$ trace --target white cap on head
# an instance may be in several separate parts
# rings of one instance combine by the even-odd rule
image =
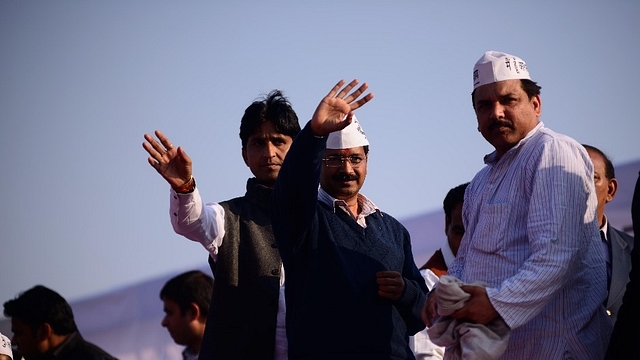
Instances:
[[[368,140],[362,128],[354,114],[351,123],[342,130],[330,133],[327,139],[326,148],[329,149],[345,149],[363,146],[368,146],[369,144]]]
[[[473,89],[483,85],[511,79],[531,79],[525,61],[516,56],[497,51],[487,51],[476,63],[473,70]]]
[[[6,355],[13,359],[13,355],[12,350],[11,343],[10,339],[1,333],[0,334],[0,354],[2,355]]]

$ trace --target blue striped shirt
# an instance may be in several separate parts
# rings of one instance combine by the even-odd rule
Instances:
[[[509,345],[502,359],[556,359],[563,358],[586,359],[603,359],[612,327],[602,304],[606,296],[606,272],[596,218],[596,199],[593,182],[593,168],[585,149],[573,139],[549,130],[540,122],[528,135],[499,159],[495,152],[485,157],[486,166],[474,178],[467,189],[463,206],[463,219],[466,231],[456,258],[448,272],[467,283],[482,281],[488,284],[487,293],[492,304],[512,330]]]

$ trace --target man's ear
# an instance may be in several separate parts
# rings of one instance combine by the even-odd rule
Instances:
[[[51,338],[53,334],[53,330],[50,324],[48,323],[44,323],[38,327],[36,331],[36,337],[38,341],[43,341],[43,340]]]
[[[607,203],[613,200],[613,198],[614,198],[618,188],[618,184],[617,179],[613,178],[613,179],[608,180],[607,194],[606,201]]]
[[[189,307],[185,313],[189,320],[190,321],[199,320],[202,315],[201,311],[199,307],[196,303],[192,302],[189,306]]]
[[[244,161],[247,166],[249,166],[247,158],[247,153],[245,148],[243,146],[242,151],[242,156]]]

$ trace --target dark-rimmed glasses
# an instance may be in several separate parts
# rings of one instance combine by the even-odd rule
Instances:
[[[327,167],[341,167],[345,161],[348,161],[354,168],[358,166],[363,162],[364,158],[358,155],[352,155],[347,157],[343,156],[333,155],[335,156],[328,156],[322,159]]]

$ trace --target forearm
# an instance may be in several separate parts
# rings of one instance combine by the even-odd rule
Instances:
[[[309,224],[315,212],[317,201],[321,160],[327,138],[313,137],[308,123],[297,136],[288,153],[280,171],[270,201],[270,211],[276,239],[280,241],[294,241],[299,237]]]
[[[216,204],[210,204],[204,205],[197,188],[192,193],[186,194],[178,194],[173,191],[170,192],[170,214],[172,227],[176,233],[194,241],[199,242],[216,260],[218,247],[221,245],[224,234],[224,211],[220,205]]]

